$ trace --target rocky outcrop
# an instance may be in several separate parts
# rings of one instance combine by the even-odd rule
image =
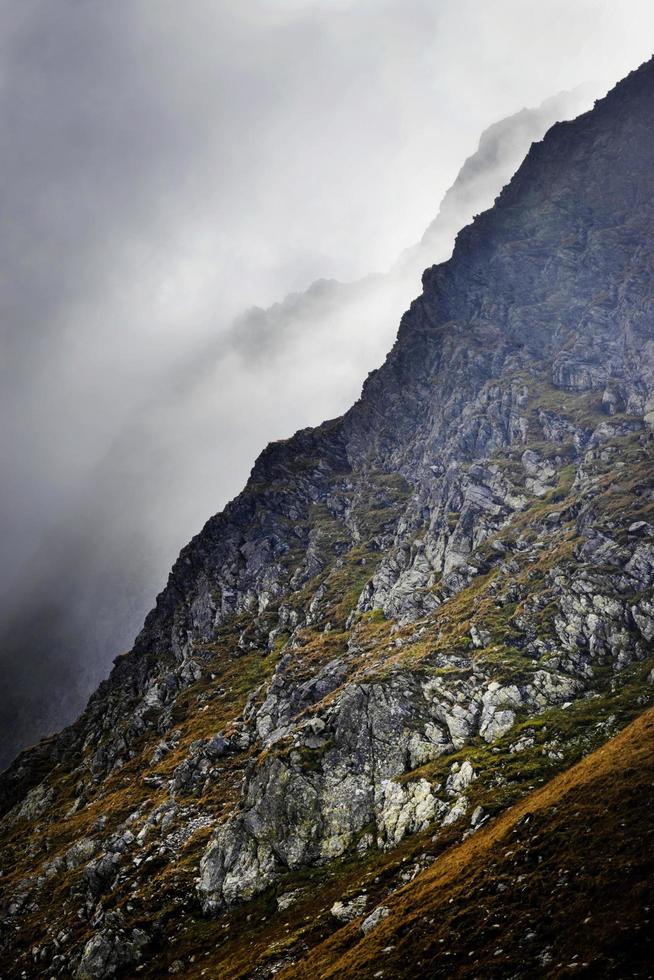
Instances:
[[[113,976],[124,968],[137,965],[143,956],[143,951],[150,940],[145,931],[136,929],[127,932],[123,927],[123,918],[116,911],[106,917],[109,922],[90,939],[84,948],[79,966],[75,974],[76,980],[96,980]]]

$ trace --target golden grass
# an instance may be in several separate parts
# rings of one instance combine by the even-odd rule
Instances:
[[[357,922],[348,925],[309,953],[305,960],[278,973],[283,980],[342,977],[352,980],[374,977],[473,977],[594,975],[599,976],[648,975],[637,971],[651,961],[652,945],[649,912],[654,895],[654,826],[650,818],[654,796],[654,708],[633,722],[624,732],[497,818],[491,825],[441,856],[431,867],[385,902],[391,915],[364,938]],[[551,960],[546,970],[536,957],[544,952]]]

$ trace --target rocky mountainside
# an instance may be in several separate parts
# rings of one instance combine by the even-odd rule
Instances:
[[[73,720],[108,669],[116,652],[130,647],[180,545],[216,507],[216,498],[239,478],[226,476],[258,451],[261,440],[289,430],[289,425],[316,421],[351,404],[367,371],[381,362],[394,338],[401,315],[419,289],[421,270],[450,256],[457,231],[477,213],[488,208],[515,171],[533,139],[540,139],[555,121],[572,117],[592,104],[588,87],[581,87],[496,122],[483,133],[476,151],[465,163],[421,242],[402,256],[391,271],[350,283],[322,280],[266,309],[252,308],[239,317],[230,330],[216,328],[215,337],[187,350],[187,363],[176,359],[173,369],[141,392],[145,406],[130,416],[126,430],[115,433],[111,447],[50,532],[11,590],[0,594],[0,644],[5,690],[0,706],[0,769],[8,765],[22,748]],[[248,384],[285,392],[261,419],[261,408],[253,408],[253,421],[244,423],[238,405],[232,406],[230,425],[222,425],[229,402],[223,393],[227,358]],[[309,408],[303,371],[320,356],[321,369]],[[232,442],[244,443],[235,453],[228,444]]]
[[[654,711],[650,710],[605,746],[547,784],[475,836],[450,850],[389,897],[378,929],[362,929],[358,920],[323,942],[303,962],[283,972],[284,978],[331,977],[366,978],[380,973],[386,977],[503,977],[525,975],[650,976],[652,961],[651,899],[654,858],[651,806],[654,801]]]
[[[426,963],[396,957],[409,930],[425,932],[440,908],[426,893],[446,873],[453,901],[464,886],[506,917],[522,881],[512,869],[541,852],[525,830],[506,848],[507,834],[533,811],[560,877],[529,893],[542,920],[575,866],[575,890],[596,902],[594,860],[571,862],[556,820],[543,810],[568,783],[539,787],[593,751],[654,703],[654,288],[654,61],[627,77],[588,114],[555,126],[536,144],[493,206],[459,234],[452,259],[425,271],[422,294],[403,316],[395,346],[347,415],[268,447],[257,461],[244,491],[183,550],[132,651],[119,659],[75,725],[20,756],[2,778],[4,920],[2,971],[9,976],[269,977],[282,976],[564,975],[570,934],[534,932],[507,961],[482,962],[490,947],[473,943],[471,963],[452,972],[447,957],[461,960],[479,908],[461,905],[449,949],[425,945]],[[608,974],[616,962],[609,933],[579,950],[578,968]],[[651,779],[638,777],[638,754],[631,783],[640,788],[619,826],[632,826],[651,804]],[[634,917],[621,920],[630,975],[643,975]],[[599,847],[610,836],[588,777],[590,759],[580,778],[595,813]],[[648,908],[653,886],[643,863],[634,867],[642,906]],[[616,772],[622,741],[610,751]]]

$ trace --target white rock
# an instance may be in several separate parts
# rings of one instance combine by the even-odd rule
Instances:
[[[446,791],[449,795],[458,796],[477,778],[472,765],[469,760],[465,760],[461,766],[453,765],[449,776],[446,783]]]
[[[279,911],[283,911],[297,903],[304,893],[306,889],[295,889],[278,896],[277,901],[277,906]]]
[[[384,906],[378,906],[363,922],[360,928],[363,934],[367,934],[379,925],[382,920],[389,916],[390,910]]]
[[[455,822],[459,819],[464,816],[468,808],[468,804],[466,798],[462,796],[456,800],[442,821],[442,826],[447,826]]]
[[[368,901],[368,896],[364,893],[347,902],[338,901],[331,907],[330,912],[333,917],[343,922],[348,922],[363,914],[366,908]]]
[[[481,806],[477,806],[474,810],[471,817],[471,826],[475,828],[481,823],[484,817],[484,811]]]

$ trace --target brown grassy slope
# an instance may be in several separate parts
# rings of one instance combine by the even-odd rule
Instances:
[[[279,973],[280,979],[304,978],[483,977],[594,976],[601,977],[646,977],[654,975],[654,931],[650,923],[654,892],[654,708],[632,723],[623,733],[502,815],[490,826],[445,853],[435,864],[387,901],[390,916],[364,938],[359,929],[360,920],[345,927],[312,951],[305,960]]]

